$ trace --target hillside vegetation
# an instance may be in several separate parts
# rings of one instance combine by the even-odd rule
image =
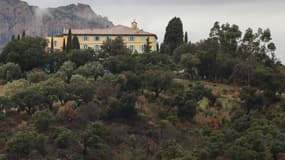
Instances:
[[[1,62],[0,69],[0,160],[138,160],[282,160],[285,149],[285,134],[284,67],[277,59],[274,54],[276,47],[272,41],[270,29],[260,29],[256,32],[249,28],[242,34],[237,25],[223,24],[216,22],[210,32],[209,37],[197,43],[188,42],[188,34],[183,32],[182,23],[179,18],[175,17],[169,23],[166,29],[165,39],[158,52],[150,52],[148,42],[144,54],[133,54],[124,45],[123,40],[119,37],[115,40],[108,40],[102,47],[100,51],[72,49],[70,45],[63,51],[46,50],[46,41],[41,38],[24,36],[19,40],[12,40],[4,49],[0,57]]]

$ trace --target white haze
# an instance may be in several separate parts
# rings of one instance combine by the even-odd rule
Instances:
[[[243,32],[247,27],[251,27],[256,30],[258,27],[271,29],[273,39],[277,46],[277,57],[281,59],[284,64],[285,62],[285,45],[283,45],[285,41],[285,25],[284,21],[285,17],[285,1],[281,0],[212,0],[146,0],[142,1],[134,0],[60,0],[62,1],[54,0],[41,1],[39,0],[27,0],[28,3],[42,7],[40,8],[55,7],[79,2],[91,5],[96,13],[107,17],[116,24],[130,25],[130,22],[135,18],[139,23],[140,27],[147,31],[155,33],[159,36],[159,41],[162,41],[164,33],[165,27],[170,19],[175,16],[181,17],[184,24],[184,30],[189,32],[189,39],[194,42],[204,39],[208,37],[209,31],[215,21],[219,21],[222,23],[228,22],[232,24],[238,24]]]

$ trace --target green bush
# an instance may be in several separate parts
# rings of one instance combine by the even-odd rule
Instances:
[[[69,130],[65,128],[56,128],[55,131],[56,129],[55,133],[56,131],[55,135],[56,133],[55,138],[55,143],[58,148],[65,149],[69,147],[71,145],[72,141],[72,132]]]
[[[33,83],[37,83],[41,81],[47,80],[48,76],[45,72],[39,69],[35,69],[27,73],[27,80]]]
[[[15,80],[21,78],[22,74],[20,66],[18,64],[12,63],[9,62],[9,63],[2,65],[0,65],[0,79],[7,81],[10,81]]]
[[[103,118],[111,120],[112,119],[123,119],[127,120],[132,119],[137,117],[138,113],[136,106],[136,98],[134,95],[130,94],[128,95],[123,95],[120,100],[114,99],[113,99],[110,105],[104,113]]]
[[[38,111],[35,113],[34,114],[32,118],[33,122],[33,123],[37,129],[38,130],[42,132],[49,130],[50,126],[53,122],[55,119],[55,117],[52,112],[51,112],[47,110],[42,110],[44,111]]]
[[[19,132],[9,138],[6,144],[9,158],[14,159],[22,159],[29,158],[33,152],[35,152],[43,156],[45,156],[46,152],[46,145],[45,147],[46,142],[46,138],[42,135],[36,132],[31,131],[29,132]]]
[[[2,113],[0,113],[0,121],[1,121],[5,120],[6,116]]]
[[[185,101],[187,102],[183,105],[178,106],[178,110],[177,113],[178,117],[185,120],[192,120],[194,116],[195,116],[197,111],[196,112],[197,108],[196,110],[197,106],[197,103],[196,102],[192,100],[187,100],[189,101]]]

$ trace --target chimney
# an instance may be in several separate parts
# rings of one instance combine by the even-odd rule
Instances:
[[[131,24],[131,28],[136,29],[138,29],[138,24],[134,19],[133,22]]]

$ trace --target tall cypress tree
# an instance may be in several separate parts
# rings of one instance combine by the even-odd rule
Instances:
[[[184,40],[183,39],[183,25],[181,19],[177,17],[173,17],[175,18],[171,19],[166,28],[166,31],[163,44],[164,52],[171,54],[173,53],[174,49],[181,45],[182,44]]]
[[[19,34],[18,33],[17,40],[21,40],[21,38]]]
[[[24,39],[26,35],[25,29],[24,31],[23,29],[22,35],[22,39]]]
[[[53,35],[51,38],[51,53],[53,53],[54,49],[54,44]]]
[[[66,47],[65,38],[63,40],[63,45],[62,49],[65,53],[66,50]]]
[[[159,54],[160,51],[160,48],[159,43],[156,43],[156,50]]]
[[[165,53],[165,48],[163,43],[161,43],[159,49],[160,47],[159,53]]]
[[[184,42],[187,43],[188,43],[188,32],[185,32],[184,38]]]
[[[146,44],[144,46],[144,53],[150,53],[151,52],[151,48],[149,36],[146,40]]]
[[[11,39],[12,41],[15,40],[15,35],[12,35]]]
[[[76,34],[73,38],[72,43],[72,49],[80,49],[80,44],[77,36]]]
[[[67,42],[66,51],[69,52],[72,48],[72,32],[70,28],[68,32]]]

